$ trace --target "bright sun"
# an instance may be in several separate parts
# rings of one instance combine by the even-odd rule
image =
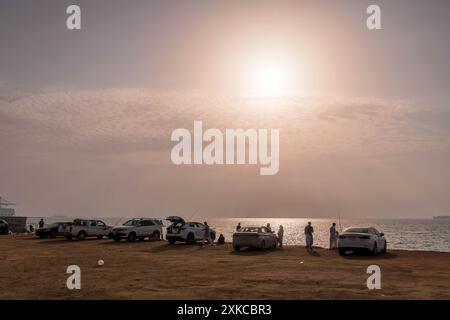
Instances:
[[[255,67],[252,73],[252,85],[254,94],[261,96],[277,96],[286,94],[289,88],[290,84],[289,73],[287,69],[283,65],[274,63],[266,63]]]

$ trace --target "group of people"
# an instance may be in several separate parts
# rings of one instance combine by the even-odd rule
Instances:
[[[312,251],[313,249],[313,237],[314,229],[310,221],[308,224],[305,228],[304,233],[305,235],[306,247],[308,251]],[[337,242],[339,233],[336,229],[336,223],[332,223],[332,225],[329,230],[329,250],[332,250],[337,249]]]
[[[310,221],[305,228],[304,233],[305,235],[306,247],[308,251],[313,251],[314,236],[313,238],[314,229]],[[329,250],[337,249],[337,242],[339,233],[336,229],[336,223],[332,223],[332,225],[329,230]],[[278,247],[283,247],[284,227],[280,225],[277,233],[277,237]],[[238,223],[236,230],[238,232],[242,230],[241,223]],[[271,223],[267,223],[266,227],[271,233],[272,231],[270,224]]]

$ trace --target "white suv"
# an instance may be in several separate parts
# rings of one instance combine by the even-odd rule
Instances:
[[[175,244],[176,241],[180,241],[185,242],[188,244],[194,244],[198,240],[206,240],[205,233],[206,228],[204,224],[197,222],[186,222],[181,218],[177,216],[170,216],[165,219],[171,222],[171,224],[167,229],[166,238],[170,244]],[[216,234],[214,230],[210,228],[210,232],[211,238],[214,241],[216,237]]]
[[[136,218],[126,222],[121,226],[114,227],[112,230],[112,238],[117,242],[122,239],[126,239],[131,242],[137,240],[135,239],[143,240],[148,237],[151,240],[160,240],[162,233],[162,222],[159,220],[151,218]]]
[[[76,219],[70,224],[66,226],[59,226],[59,232],[64,233],[67,240],[70,240],[74,238],[78,238],[79,240],[83,240],[88,237],[96,237],[100,239],[106,236],[111,238],[111,231],[112,227],[106,225],[103,221],[97,220],[92,220]]]

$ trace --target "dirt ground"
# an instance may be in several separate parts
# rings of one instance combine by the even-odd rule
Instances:
[[[352,256],[340,257],[336,251],[317,249],[311,254],[302,247],[290,247],[269,251],[255,251],[233,252],[230,244],[211,246],[177,244],[171,245],[164,241],[151,242],[147,241],[130,243],[124,241],[119,243],[106,239],[102,240],[68,241],[64,239],[37,239],[31,235],[0,236],[0,299],[450,299],[450,253],[394,251],[376,257],[364,256]],[[81,269],[81,290],[68,290],[66,286],[67,275],[66,270],[69,265],[78,265]],[[381,290],[368,290],[366,283],[369,276],[366,272],[368,265],[379,265],[381,269]],[[100,259],[104,260],[104,266],[97,266]]]

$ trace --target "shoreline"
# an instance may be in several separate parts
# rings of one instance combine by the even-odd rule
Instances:
[[[376,256],[339,256],[335,250],[316,248],[310,255],[303,246],[287,246],[277,250],[233,252],[231,244],[208,246],[179,244],[171,245],[164,241],[115,242],[109,239],[100,240],[70,241],[63,239],[39,239],[30,235],[0,236],[0,251],[4,253],[0,261],[0,299],[231,299],[436,299],[450,299],[450,253],[421,251],[389,250],[387,254]],[[67,277],[66,268],[74,264],[81,268],[82,290],[68,290],[66,286]],[[366,287],[368,265],[380,265],[382,290],[370,290]],[[96,265],[100,259],[105,261],[104,267]]]

